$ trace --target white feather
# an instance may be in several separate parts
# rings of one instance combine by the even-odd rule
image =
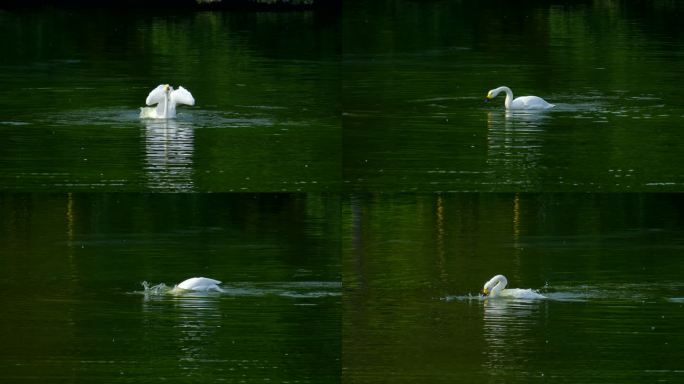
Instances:
[[[483,292],[486,297],[494,298],[496,297],[511,298],[531,300],[540,299],[545,299],[546,297],[531,289],[518,289],[520,288],[504,289],[507,285],[507,280],[505,276],[501,275],[496,275],[484,284]]]
[[[196,103],[191,93],[181,86],[180,85],[178,89],[171,92],[171,99],[172,103],[179,104],[188,105],[192,106]]]
[[[180,85],[177,91],[167,84],[161,84],[151,91],[146,99],[146,105],[152,105],[157,104],[157,106],[153,108],[141,108],[140,117],[141,118],[167,119],[176,117],[176,105],[194,105],[195,101],[191,93],[181,86]]]
[[[161,84],[160,85],[151,91],[148,95],[146,99],[146,105],[150,106],[151,105],[163,102],[165,93],[164,90],[164,86],[165,85]]]
[[[500,92],[505,92],[506,96],[504,103],[506,110],[543,110],[552,108],[556,105],[547,102],[539,96],[523,96],[516,98],[513,97],[513,93],[511,89],[505,86],[499,87],[489,91],[486,97],[486,102],[496,97]]]
[[[174,289],[174,291],[182,290],[189,291],[216,291],[220,292],[222,291],[219,285],[221,281],[209,278],[201,277],[194,277],[185,280],[177,285]]]

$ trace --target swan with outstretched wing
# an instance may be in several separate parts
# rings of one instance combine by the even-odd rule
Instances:
[[[140,118],[163,119],[174,118],[176,115],[176,105],[194,105],[195,101],[192,95],[188,90],[181,86],[175,90],[168,84],[161,84],[150,92],[146,99],[146,105],[151,106],[156,104],[156,107],[142,107],[140,110]]]

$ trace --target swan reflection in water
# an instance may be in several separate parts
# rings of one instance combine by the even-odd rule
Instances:
[[[172,348],[179,367],[185,375],[194,377],[199,375],[212,373],[216,368],[207,362],[214,362],[218,359],[219,351],[222,347],[219,343],[222,326],[224,322],[221,308],[221,296],[215,292],[198,291],[181,294],[146,294],[143,302],[144,326],[146,330],[145,335],[149,334],[154,338],[161,328],[165,334],[165,343],[160,348]],[[150,345],[159,345],[157,338],[143,344]],[[167,352],[159,350],[159,354]]]
[[[193,176],[194,128],[190,122],[171,119],[144,119],[145,129],[144,133],[145,139],[145,171],[148,188],[167,191],[192,191],[194,187]]]
[[[539,170],[545,134],[544,124],[550,117],[548,113],[517,111],[489,111],[487,118],[487,165],[493,169],[492,182],[499,183],[533,183]]]
[[[215,341],[222,325],[221,311],[219,307],[220,297],[216,295],[197,293],[174,298],[177,304],[177,322],[175,327],[178,333],[179,353],[179,365],[188,372],[203,370],[202,362],[215,361],[218,357],[215,351],[219,347]]]
[[[529,360],[538,354],[539,324],[540,318],[543,318],[546,306],[546,300],[526,300],[503,298],[488,298],[483,301],[484,312],[483,317],[485,346],[486,350],[483,362],[484,371],[489,372],[493,377],[502,379],[520,375],[541,374],[527,372]]]

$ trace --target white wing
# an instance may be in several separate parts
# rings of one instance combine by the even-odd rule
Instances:
[[[547,102],[543,99],[539,97],[535,96],[523,96],[516,98],[513,102],[513,109],[545,109],[553,107],[554,105]]]
[[[194,105],[195,101],[191,93],[181,86],[176,90],[172,91],[170,96],[171,98],[171,102],[177,104]]]
[[[146,99],[146,105],[151,105],[155,104],[160,103],[164,100],[164,85],[160,84],[160,85],[150,92]]]
[[[514,298],[528,300],[546,299],[547,297],[531,289],[525,289],[513,288],[511,289],[505,289],[500,292],[499,296],[502,297]]]

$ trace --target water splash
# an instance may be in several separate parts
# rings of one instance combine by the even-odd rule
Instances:
[[[142,294],[147,298],[162,297],[167,295],[200,296],[215,295],[237,297],[259,297],[274,296],[299,299],[306,298],[310,299],[341,296],[341,282],[318,281],[296,282],[280,282],[260,283],[240,282],[221,286],[221,292],[215,292],[175,291],[174,287],[170,287],[163,283],[153,285],[144,280],[141,284],[143,288],[143,292],[132,292]]]
[[[275,123],[273,117],[267,114],[256,111],[220,111],[196,108],[178,113],[176,119],[140,120],[138,109],[129,107],[115,106],[110,107],[69,110],[35,117],[36,121],[45,126],[66,126],[70,127],[83,125],[92,126],[109,126],[113,128],[120,128],[138,124],[162,125],[169,122],[182,128],[228,128],[273,126]]]
[[[636,303],[666,301],[676,303],[684,303],[684,298],[678,296],[674,293],[681,291],[681,285],[664,282],[659,284],[647,283],[629,283],[594,285],[583,284],[579,285],[562,285],[552,286],[547,282],[540,290],[531,290],[545,296],[545,300],[568,302],[579,302],[598,301]],[[481,295],[473,295],[469,293],[465,295],[451,295],[441,298],[441,300],[448,301],[477,302],[492,299]],[[502,298],[513,301],[534,301],[514,298]]]
[[[474,295],[470,293],[469,293],[465,295],[450,295],[440,298],[440,300],[447,301],[447,302],[452,301],[478,302],[483,301],[487,298],[486,297],[480,294]]]
[[[143,281],[141,284],[144,290],[143,292],[147,297],[147,295],[156,296],[163,295],[170,292],[173,289],[163,284],[165,283],[160,283],[155,285],[151,285],[147,281]]]
[[[446,301],[456,301],[477,302],[493,300],[518,301],[528,301],[532,302],[547,299],[547,296],[541,294],[539,290],[525,289],[519,289],[513,288],[509,291],[514,291],[512,296],[500,296],[490,297],[480,294],[474,295],[470,293],[466,295],[455,295],[447,296],[440,299]]]

